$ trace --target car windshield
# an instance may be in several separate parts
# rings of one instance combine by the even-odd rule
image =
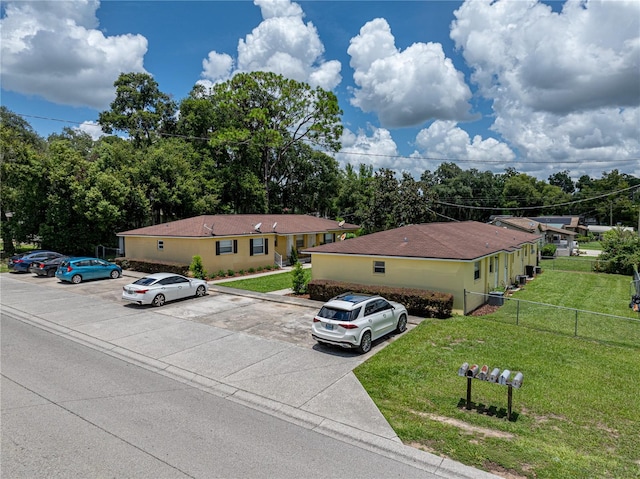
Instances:
[[[339,321],[351,321],[354,316],[352,311],[323,306],[317,316],[328,319]]]
[[[139,279],[132,284],[141,285],[150,285],[157,281],[157,279],[156,278],[148,277],[144,277],[140,279]]]

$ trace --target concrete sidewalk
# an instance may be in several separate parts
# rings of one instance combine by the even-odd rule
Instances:
[[[249,305],[266,310],[273,307],[277,314],[313,314],[317,309],[317,302],[269,294],[240,292],[226,288],[219,282],[212,282],[209,296],[192,301],[170,304],[162,308],[141,308],[82,294],[78,288],[62,286],[58,283],[31,282],[3,274],[0,278],[2,289],[2,314],[31,324],[121,359],[282,419],[412,465],[437,477],[466,478],[497,477],[444,458],[403,445],[351,371],[368,357],[349,354],[333,348],[330,352],[241,331],[235,331],[192,320],[189,315],[201,314],[203,318],[244,314],[243,309]],[[125,272],[129,277],[119,281],[124,284],[142,273]],[[101,283],[113,289],[114,283],[110,280]]]

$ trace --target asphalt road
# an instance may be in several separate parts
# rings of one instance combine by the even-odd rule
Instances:
[[[1,319],[1,387],[2,429],[0,475],[4,478],[30,478],[51,477],[80,478],[105,477],[163,478],[201,477],[206,478],[383,478],[431,478],[440,477],[397,461],[224,399],[14,319],[3,313]]]

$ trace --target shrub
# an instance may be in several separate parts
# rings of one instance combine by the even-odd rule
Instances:
[[[207,274],[206,270],[204,268],[202,262],[202,258],[198,255],[192,256],[192,261],[189,270],[195,278],[201,279],[205,279]]]
[[[298,261],[298,253],[295,247],[292,247],[291,250],[290,254],[289,261],[291,265],[295,265]]]
[[[235,276],[235,271],[231,269],[228,269],[227,272],[227,276],[231,277]]]
[[[306,293],[307,287],[307,283],[302,265],[300,262],[296,262],[292,270],[292,287],[294,294],[302,294]]]
[[[262,266],[258,266],[257,268],[257,272],[261,272],[263,271],[263,267]],[[253,272],[253,268],[249,268],[251,269],[248,271]]]
[[[217,277],[221,277],[221,278],[225,277],[225,271],[221,269],[222,270],[219,270],[216,274]]]
[[[243,269],[242,269],[238,271],[238,274],[242,276],[243,275],[245,274],[245,270]]]
[[[140,260],[129,258],[120,257],[115,259],[114,262],[122,267],[123,263],[126,263],[128,267],[124,269],[151,274],[161,272],[168,272],[187,276],[189,273],[190,266],[183,264],[163,262],[159,262]]]
[[[557,248],[557,246],[553,244],[548,243],[543,246],[541,250],[541,255],[544,257],[551,257],[555,256]]]
[[[329,280],[312,280],[307,285],[311,300],[326,301],[340,294],[351,291],[365,294],[380,295],[389,300],[403,304],[410,314],[423,317],[444,318],[451,317],[454,298],[452,294],[411,288],[398,288],[383,286],[367,285]]]
[[[273,266],[272,268],[272,265],[267,265],[263,268],[268,271],[272,270]]]

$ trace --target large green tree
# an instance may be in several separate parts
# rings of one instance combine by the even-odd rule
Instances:
[[[209,134],[211,146],[236,170],[248,168],[261,179],[264,188],[265,200],[264,211],[270,212],[270,189],[279,172],[285,169],[283,164],[292,158],[287,154],[296,144],[303,143],[319,149],[336,152],[340,149],[339,139],[342,133],[341,112],[335,95],[320,88],[313,89],[307,84],[295,81],[270,72],[253,72],[235,75],[231,80],[213,86],[209,99],[214,107],[214,128]]]
[[[122,73],[114,83],[116,90],[116,97],[110,105],[110,110],[104,111],[99,114],[98,122],[106,133],[111,133],[115,130],[127,132],[136,145],[150,144],[154,138],[161,134],[171,134],[175,132],[176,103],[166,94],[160,91],[158,84],[148,73]]]
[[[37,237],[39,225],[44,218],[45,207],[42,189],[46,187],[44,176],[46,172],[44,161],[46,153],[46,144],[23,118],[0,105],[0,225],[4,249],[7,254],[13,254],[15,247],[14,242],[30,241]]]

